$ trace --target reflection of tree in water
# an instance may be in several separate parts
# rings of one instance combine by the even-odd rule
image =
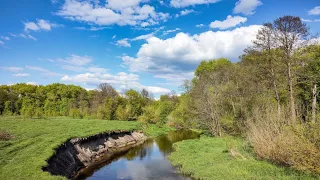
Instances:
[[[176,130],[178,131],[173,131],[169,132],[167,136],[168,136],[169,140],[173,143],[184,140],[190,139],[194,139],[199,137],[199,133],[189,130]]]
[[[102,167],[107,166],[119,160],[120,159],[124,158],[129,161],[131,161],[137,157],[141,160],[145,158],[146,156],[151,157],[152,155],[153,147],[154,149],[153,143],[156,142],[158,146],[159,150],[162,154],[164,156],[166,156],[170,154],[170,153],[173,149],[172,147],[173,143],[184,140],[198,138],[199,134],[189,130],[179,130],[170,132],[166,135],[160,136],[154,139],[150,139],[146,140],[146,142],[139,146],[133,147],[129,150],[129,151],[117,154],[116,156],[111,159],[107,161],[102,162],[104,163],[94,165],[87,168],[82,171],[77,178],[78,179],[84,179],[91,176]]]
[[[155,140],[161,153],[165,156],[169,154],[172,150],[172,144],[173,144],[169,139],[167,136],[168,135],[164,135],[157,137]]]
[[[156,139],[159,149],[165,156],[169,154],[173,149],[172,147],[173,143],[184,140],[189,139],[191,139],[198,138],[200,134],[190,130],[178,130],[176,131],[172,131],[170,132],[166,135],[161,136],[157,138]]]
[[[125,156],[126,159],[130,161],[131,160],[135,159],[136,157],[140,157],[140,159],[142,159],[151,153],[153,145],[153,139],[149,139],[145,141],[142,145],[138,146],[135,147],[130,149]]]

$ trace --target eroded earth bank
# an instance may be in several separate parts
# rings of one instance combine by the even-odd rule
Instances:
[[[55,150],[55,154],[47,160],[48,164],[47,166],[43,167],[43,170],[49,172],[53,175],[58,175],[67,177],[69,179],[76,177],[79,171],[84,168],[96,164],[100,163],[103,161],[110,159],[120,153],[127,151],[131,148],[138,145],[142,144],[148,138],[142,132],[134,131],[113,131],[111,132],[107,132],[87,137],[88,138],[75,138],[67,141],[60,146]]]

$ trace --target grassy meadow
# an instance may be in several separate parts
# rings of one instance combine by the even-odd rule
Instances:
[[[15,179],[65,179],[62,177],[52,176],[48,173],[41,170],[41,167],[46,164],[46,160],[53,154],[56,147],[70,138],[79,137],[84,137],[106,131],[117,130],[124,130],[141,129],[145,131],[148,136],[155,136],[170,130],[170,128],[159,128],[154,125],[141,126],[141,123],[130,121],[117,121],[95,120],[73,119],[63,117],[42,119],[24,119],[17,117],[0,117],[0,132],[7,132],[11,134],[12,138],[6,141],[0,141],[0,179],[6,180]]]
[[[284,179],[290,180],[293,179],[320,179],[320,178],[309,174],[297,172],[297,171],[289,168],[276,166],[266,161],[262,161],[256,160],[242,139],[230,137],[220,138],[216,138],[203,136],[199,139],[189,140],[178,142],[174,144],[175,151],[168,157],[172,164],[178,167],[182,173],[190,175],[197,179],[212,180],[216,179],[231,180],[238,179],[236,180],[245,179],[263,179],[267,180]]]

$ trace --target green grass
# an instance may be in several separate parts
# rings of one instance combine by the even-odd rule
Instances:
[[[208,180],[221,179],[227,180],[228,179],[232,180],[237,179],[271,179],[269,180],[278,179],[318,179],[320,178],[304,173],[300,173],[292,169],[277,166],[265,161],[260,161],[256,160],[246,147],[242,139],[229,137],[225,138],[217,138],[202,136],[200,139],[190,140],[179,142],[174,145],[175,151],[168,157],[174,166],[180,167],[181,172],[192,176],[197,179],[204,179]],[[236,158],[232,156],[229,151],[230,148],[235,149],[246,158]]]
[[[46,165],[46,161],[54,152],[55,148],[67,140],[76,137],[84,137],[102,132],[113,130],[123,130],[142,129],[141,124],[137,122],[121,121],[90,120],[76,119],[72,119],[64,117],[41,119],[36,120],[32,119],[25,119],[18,117],[0,117],[0,131],[6,131],[15,137],[8,141],[0,141],[0,179],[6,180],[13,179],[65,179],[62,177],[56,176],[52,176],[48,173],[41,170],[42,166]],[[145,128],[146,133],[154,136],[161,133],[166,132],[167,128],[162,129],[158,128],[154,125]]]
[[[145,124],[142,124],[141,128],[145,134],[149,137],[155,137],[159,136],[163,134],[167,134],[169,132],[173,130],[175,130],[175,128],[163,126],[161,127],[157,125],[153,124],[149,124],[143,123]]]

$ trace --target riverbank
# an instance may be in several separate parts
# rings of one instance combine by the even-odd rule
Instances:
[[[0,131],[8,133],[10,135],[9,140],[0,140],[0,179],[7,179],[5,180],[15,179],[66,179],[60,176],[53,176],[47,172],[43,172],[41,168],[47,164],[46,160],[53,155],[54,149],[69,139],[82,137],[86,137],[97,134],[102,132],[118,130],[124,130],[131,131],[135,129],[139,130],[143,129],[148,136],[155,136],[161,132],[166,133],[171,128],[159,128],[154,125],[149,125],[142,127],[141,123],[129,121],[117,121],[95,120],[73,119],[61,117],[60,118],[36,119],[24,119],[17,117],[0,117]]]
[[[264,179],[320,179],[320,176],[316,177],[309,174],[297,172],[297,171],[284,167],[280,167],[272,164],[266,161],[260,161],[255,159],[249,148],[242,139],[230,137],[220,138],[216,138],[203,136],[199,139],[190,140],[179,142],[174,144],[175,151],[169,156],[169,159],[173,165],[179,167],[181,172],[192,176],[197,179],[206,179],[204,180],[220,179]]]

